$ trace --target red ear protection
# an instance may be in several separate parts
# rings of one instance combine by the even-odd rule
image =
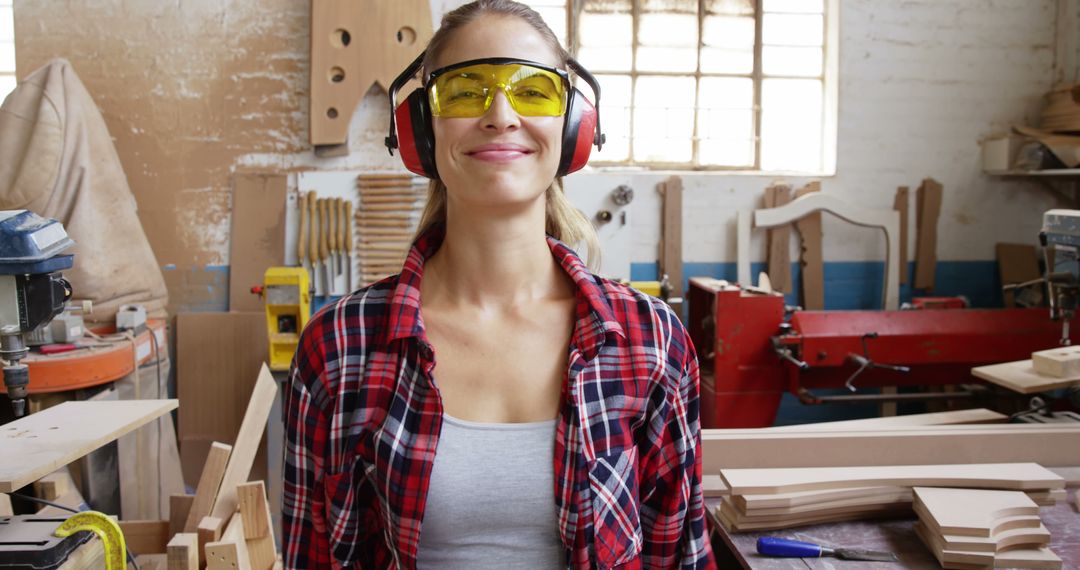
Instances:
[[[384,142],[392,156],[395,148],[399,149],[403,163],[408,170],[416,174],[434,179],[438,178],[435,162],[435,143],[432,126],[430,107],[425,87],[417,88],[400,104],[396,104],[396,94],[420,69],[424,56],[423,52],[392,84],[389,91],[392,110],[389,132]],[[562,152],[556,176],[563,177],[584,167],[590,157],[592,144],[601,149],[605,138],[600,129],[598,109],[576,88],[572,88],[567,101],[562,138]],[[599,103],[600,89],[594,77],[572,58],[568,63],[569,67],[589,84]]]

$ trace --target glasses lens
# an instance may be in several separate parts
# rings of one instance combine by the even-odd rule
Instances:
[[[559,116],[565,111],[565,91],[563,79],[557,74],[543,69],[521,64],[479,64],[454,70],[438,75],[430,86],[430,99],[433,115],[443,117],[478,117],[484,114],[490,105],[496,90],[503,90],[516,112],[523,116]]]

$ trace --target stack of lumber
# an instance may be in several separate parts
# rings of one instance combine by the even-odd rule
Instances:
[[[1080,346],[1066,346],[1032,353],[1031,359],[977,367],[972,369],[972,375],[1023,394],[1037,393],[1080,384]]]
[[[1050,534],[1039,517],[1039,506],[1024,492],[958,488],[936,488],[914,487],[914,509],[920,519],[915,524],[916,533],[933,553],[944,569],[977,569],[994,567],[1056,569],[1062,567],[1062,561],[1047,546],[1050,541]]]
[[[1080,84],[1058,87],[1046,95],[1047,104],[1042,113],[1041,120],[1041,130],[1058,133],[1080,133]]]
[[[359,196],[359,207],[355,216],[358,239],[356,250],[359,257],[359,268],[361,279],[365,284],[373,282],[400,271],[403,262],[408,251],[426,200],[426,185],[424,179],[409,175],[359,175],[357,181]]]
[[[1051,505],[1065,497],[1065,482],[1062,477],[1035,463],[1014,463],[1010,464],[918,465],[811,468],[722,469],[720,474],[728,490],[717,510],[718,517],[729,531],[770,530],[846,520],[910,515],[913,504],[913,487],[958,487],[1017,491],[1034,504]]]

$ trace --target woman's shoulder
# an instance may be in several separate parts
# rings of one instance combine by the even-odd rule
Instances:
[[[615,318],[623,328],[631,342],[638,335],[646,335],[656,340],[658,336],[662,342],[677,349],[689,349],[692,356],[692,348],[689,344],[688,334],[676,312],[664,301],[621,282],[602,277],[596,276],[595,280],[606,301],[609,305]]]
[[[350,342],[371,343],[377,337],[367,334],[357,334],[366,331],[374,332],[382,328],[386,321],[399,276],[395,274],[367,285],[337,299],[327,303],[313,313],[301,334],[301,344],[339,345],[339,337],[348,337]]]

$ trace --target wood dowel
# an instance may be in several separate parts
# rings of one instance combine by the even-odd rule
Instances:
[[[403,194],[394,194],[370,196],[362,196],[362,204],[366,205],[375,204],[386,203],[407,202],[411,203],[420,201],[422,196],[411,194],[401,193]]]
[[[394,219],[381,219],[361,220],[357,219],[358,225],[356,226],[362,230],[368,227],[381,227],[404,228],[409,228],[413,226],[412,222],[408,220]]]
[[[361,207],[361,212],[390,211],[406,211],[410,213],[416,210],[415,203],[411,202],[372,203],[365,203]]]

